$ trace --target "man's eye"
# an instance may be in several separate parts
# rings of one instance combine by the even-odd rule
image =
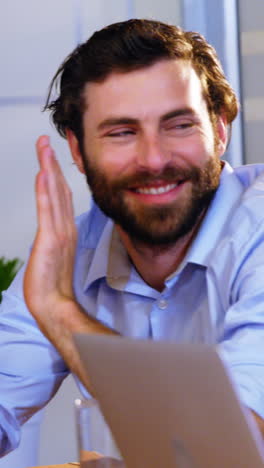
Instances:
[[[181,128],[189,128],[193,126],[194,124],[190,122],[186,123],[183,123],[178,125],[180,129]]]
[[[167,130],[183,130],[191,128],[195,125],[194,124],[193,122],[184,122],[180,123],[176,123],[169,125],[168,124]]]
[[[108,134],[109,137],[124,137],[135,134],[136,133],[132,130],[122,130],[118,131],[115,131]]]

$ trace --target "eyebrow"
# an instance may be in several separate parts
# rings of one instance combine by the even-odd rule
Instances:
[[[100,122],[97,128],[100,131],[113,126],[124,125],[136,125],[140,123],[139,119],[133,118],[125,117],[120,116],[122,117],[110,117]],[[183,116],[194,116],[195,114],[194,110],[192,108],[186,107],[188,108],[185,108],[173,110],[165,114],[160,118],[161,122],[165,122],[173,118]]]
[[[167,113],[161,117],[161,122],[163,122],[171,119],[177,117],[186,116],[186,117],[195,115],[195,111],[191,108],[189,107],[185,107],[187,108],[184,108],[173,110]]]

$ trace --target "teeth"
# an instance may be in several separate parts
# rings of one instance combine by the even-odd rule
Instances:
[[[136,192],[139,193],[144,194],[157,195],[162,194],[168,192],[173,189],[177,187],[178,184],[177,183],[175,184],[169,184],[165,186],[156,188],[152,187],[149,188],[145,187],[136,189]]]

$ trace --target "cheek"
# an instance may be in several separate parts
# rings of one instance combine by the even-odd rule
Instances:
[[[97,152],[97,163],[100,168],[106,172],[109,176],[112,175],[113,177],[122,175],[126,175],[130,173],[134,170],[135,153],[132,147],[128,148],[127,146],[112,145],[106,144],[100,147]]]
[[[181,152],[175,151],[175,161],[178,154],[182,161],[184,161],[189,164],[196,166],[200,166],[211,157],[215,154],[214,147],[214,141],[212,141],[207,138],[202,138],[200,139],[192,139],[188,141],[184,141]]]
[[[205,131],[201,132],[198,148],[199,146],[200,156],[202,160],[207,160],[215,155],[215,135],[211,126]]]
[[[124,157],[119,154],[112,154],[109,153],[105,154],[100,154],[96,159],[96,163],[94,166],[98,173],[100,173],[105,176],[105,177],[110,183],[115,181],[119,179],[123,176],[128,175],[129,170],[129,166],[126,162]]]

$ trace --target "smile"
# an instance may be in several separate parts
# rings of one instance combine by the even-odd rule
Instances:
[[[168,184],[164,186],[156,187],[144,187],[135,189],[135,192],[142,194],[151,195],[158,195],[166,193],[176,188],[179,184],[180,183],[176,183],[172,184]]]

